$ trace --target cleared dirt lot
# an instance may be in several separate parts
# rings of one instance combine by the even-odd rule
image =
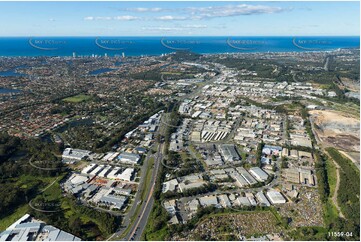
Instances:
[[[325,146],[329,146],[337,148],[346,151],[360,151],[360,123],[359,119],[343,113],[337,111],[323,110],[314,110],[309,112],[319,139],[323,142]]]
[[[342,77],[341,78],[342,83],[346,86],[345,87],[352,91],[359,92],[360,87],[360,83],[351,79]]]

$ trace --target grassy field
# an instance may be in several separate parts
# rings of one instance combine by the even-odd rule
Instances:
[[[90,95],[80,94],[70,97],[66,98],[63,99],[64,102],[77,103],[88,101],[92,98]]]
[[[332,197],[335,191],[337,179],[337,174],[335,165],[331,161],[327,161],[326,164],[327,173],[329,186],[330,188],[330,196]]]
[[[155,159],[156,158],[152,157],[148,160],[148,168],[146,173],[145,182],[144,180],[145,185],[144,189],[142,191],[141,196],[142,202],[145,202],[146,196],[146,192],[150,185],[151,176],[154,168],[153,169]]]
[[[41,178],[34,176],[27,175],[23,175],[19,177],[18,177],[16,182],[19,187],[23,187],[24,188],[32,186],[34,182],[41,180],[42,183],[44,187],[42,188],[44,188],[48,185],[52,183],[56,177],[41,177]]]
[[[76,219],[82,221],[81,227],[76,230],[81,232],[76,235],[91,240],[98,238],[107,238],[108,234],[107,229],[108,224],[106,223],[107,219],[103,216],[94,215],[88,209],[84,212],[80,212],[77,206],[73,206],[72,200],[68,197],[63,197],[60,182],[66,174],[64,173],[56,177],[48,177],[30,176],[30,175],[18,177],[15,182],[17,186],[26,189],[33,189],[33,196],[29,196],[28,200],[33,200],[32,205],[36,208],[42,209],[44,205],[46,210],[58,210],[57,216],[63,220],[57,220],[47,214],[42,213],[36,210],[32,210],[27,203],[23,204],[9,213],[9,215],[0,219],[0,231],[5,230],[10,225],[27,213],[32,215],[39,219],[56,226],[67,231],[69,230],[68,225],[73,223]]]
[[[354,116],[355,118],[359,118],[360,116],[360,106],[359,106],[354,103],[347,103],[343,104],[335,102],[332,102],[332,103],[331,107],[338,111],[342,112],[346,112],[344,111],[347,110],[346,114]]]
[[[28,208],[28,204],[25,204],[16,209],[15,212],[8,216],[2,219],[0,219],[0,231],[2,231],[4,230],[12,224],[19,219],[28,212],[29,206]]]
[[[146,230],[146,235],[145,237],[143,233],[143,236],[141,240],[150,241],[165,241],[165,239],[168,234],[168,227],[166,226],[164,227],[156,232],[152,233],[150,233],[147,231]]]
[[[329,200],[324,204],[323,203],[324,218],[324,222],[326,225],[331,224],[334,220],[338,218],[338,211],[334,205],[331,199],[327,199]]]
[[[52,183],[56,177],[41,177],[41,179],[38,177],[28,175],[25,175],[18,177],[16,181],[17,186],[23,189],[31,189],[35,187],[39,190],[44,189],[44,188]],[[24,215],[29,211],[29,207],[27,203],[21,205],[8,215],[0,219],[0,231],[4,230],[13,223]],[[53,197],[54,190],[52,192],[50,186],[48,195]],[[41,182],[38,181],[41,180]]]

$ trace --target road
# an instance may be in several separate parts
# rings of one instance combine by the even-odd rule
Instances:
[[[134,240],[139,241],[144,231],[152,209],[154,202],[153,192],[154,192],[156,181],[158,174],[160,165],[162,165],[164,156],[163,155],[165,147],[163,143],[159,143],[154,163],[154,167],[152,175],[150,182],[152,184],[149,192],[147,196],[147,199],[143,207],[142,207],[140,215],[136,219],[136,220],[131,227],[130,233],[126,235],[125,240]],[[167,127],[164,123],[169,123],[168,116],[166,113],[162,115],[159,130],[159,134],[165,135]]]
[[[107,240],[118,239],[116,240],[121,240],[120,236],[121,236],[130,224],[131,222],[131,218],[132,218],[137,215],[135,214],[138,207],[140,205],[139,202],[141,202],[141,192],[145,187],[145,181],[144,183],[145,177],[148,169],[149,159],[150,159],[155,156],[151,155],[151,151],[149,151],[145,160],[144,159],[144,164],[141,169],[141,176],[139,182],[139,188],[134,199],[133,205],[131,207],[128,213],[123,217],[122,222],[122,227],[108,238]]]
[[[125,240],[131,240],[131,239],[139,241],[142,234],[145,228],[150,214],[154,203],[153,193],[155,188],[156,180],[161,162],[163,158],[163,152],[164,146],[165,145],[161,144],[158,147],[158,151],[156,155],[156,158],[154,162],[154,167],[152,175],[150,182],[151,186],[147,196],[146,202],[142,206],[140,214],[132,225],[129,233],[126,235]]]
[[[140,238],[145,229],[147,222],[153,206],[154,202],[153,194],[156,180],[160,166],[163,162],[164,145],[162,143],[158,145],[158,149],[156,154],[152,154],[149,152],[142,168],[141,174],[142,174],[141,178],[139,182],[141,188],[139,189],[134,200],[133,205],[128,213],[124,217],[122,223],[122,227],[106,240],[140,240]],[[151,157],[154,157],[154,169],[153,169],[150,181],[151,186],[148,186],[145,197],[146,197],[145,201],[141,201],[141,191],[147,187],[145,183],[145,175],[148,169],[152,168],[147,166]],[[169,125],[168,115],[165,112],[161,117],[159,128],[157,132],[163,135]],[[180,101],[191,97],[196,95],[201,92],[202,88],[198,88],[191,93],[182,97]],[[207,84],[212,82],[217,78],[213,78],[204,83]],[[138,206],[142,207],[137,211]]]
[[[156,179],[158,174],[159,168],[163,160],[164,144],[160,143],[155,144],[156,147],[158,144],[157,152],[153,154],[149,152],[142,168],[141,174],[142,174],[139,182],[140,186],[139,190],[136,195],[134,200],[133,205],[130,210],[127,214],[123,219],[122,226],[119,230],[106,240],[139,240],[145,228],[154,203],[153,193],[155,188]],[[163,122],[167,122],[167,115],[163,113],[161,120],[159,128],[157,132],[163,134],[166,129],[166,125],[163,124]],[[145,181],[146,177],[147,171],[153,168],[148,166],[150,158],[154,158],[154,165],[152,172],[151,177],[149,181]],[[143,202],[141,199],[142,193],[143,189],[147,189],[145,192],[145,198]],[[147,184],[152,184],[148,187]]]

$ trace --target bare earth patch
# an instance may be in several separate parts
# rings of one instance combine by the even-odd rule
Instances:
[[[314,110],[309,112],[313,121],[315,125],[315,130],[319,139],[327,146],[333,147],[347,151],[360,151],[360,135],[359,130],[360,124],[360,120],[346,114],[340,112],[327,110],[328,111]]]

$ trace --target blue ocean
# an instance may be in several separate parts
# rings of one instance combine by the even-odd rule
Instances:
[[[360,48],[360,38],[357,36],[343,37],[321,36],[293,37],[288,37],[27,37],[0,37],[0,56],[7,57],[14,57],[19,56],[23,57],[48,56],[119,56],[151,56],[165,54],[183,50],[190,51],[201,54],[230,53],[281,52],[320,51],[335,50],[341,48]]]

